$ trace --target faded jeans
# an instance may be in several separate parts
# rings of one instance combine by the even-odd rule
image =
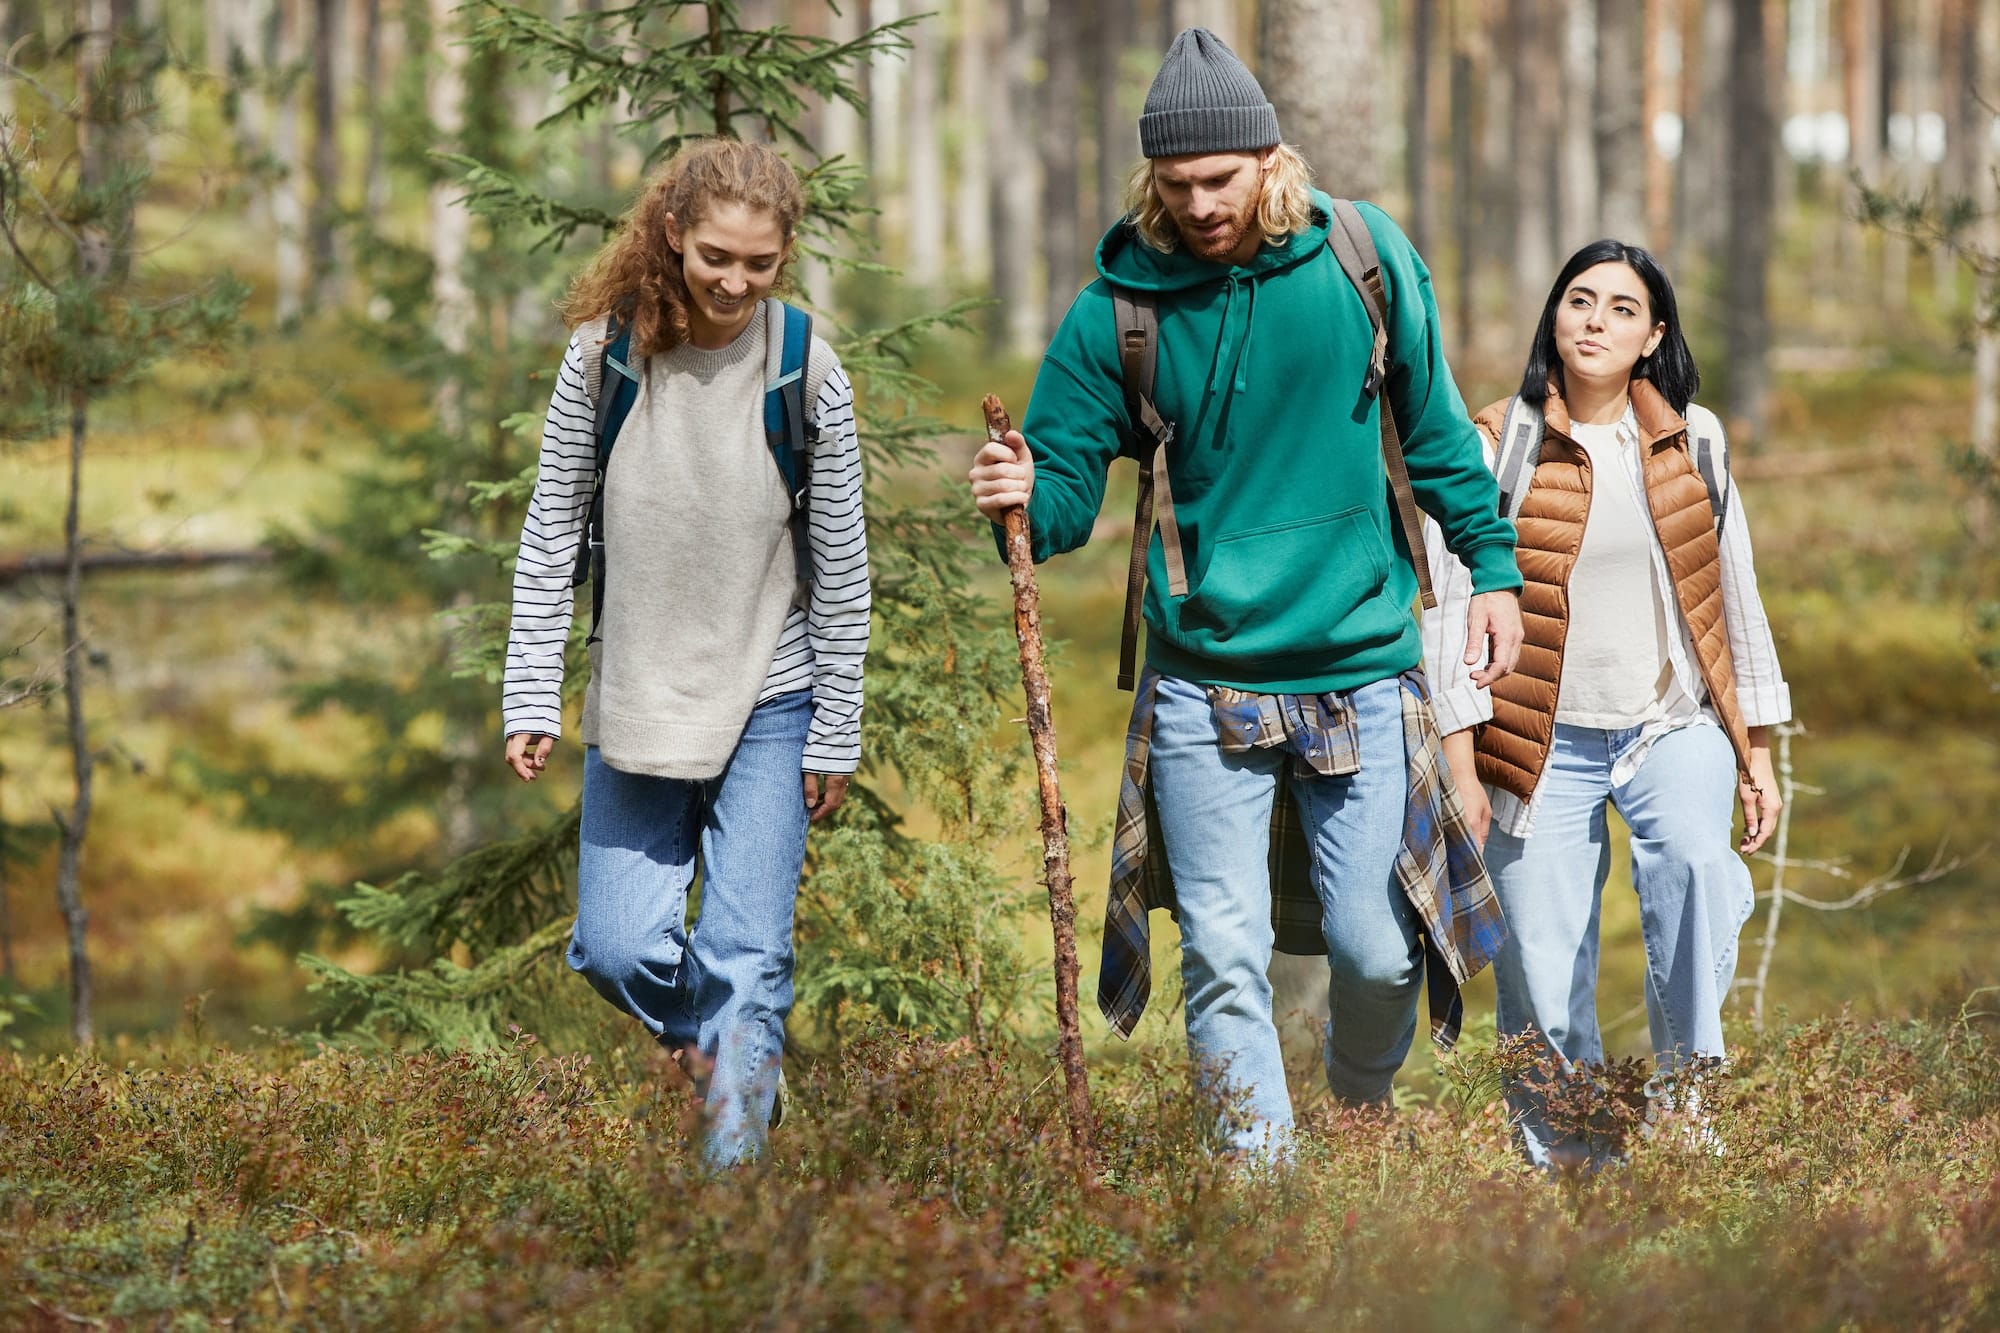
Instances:
[[[723,774],[705,782],[626,774],[603,763],[595,746],[586,751],[576,921],[567,959],[608,1001],[639,1020],[665,1047],[699,1053],[708,1069],[703,1094],[707,1131],[703,1154],[711,1166],[733,1165],[761,1154],[776,1092],[786,1018],[793,1001],[793,921],[808,826],[801,785],[801,764],[811,713],[811,692],[798,690],[757,706]],[[689,894],[698,866],[702,877],[702,908],[692,933],[686,923]]]
[[[1734,974],[1739,931],[1753,908],[1750,871],[1730,842],[1737,788],[1735,755],[1723,730],[1712,724],[1693,725],[1658,736],[1630,779],[1614,785],[1611,774],[1618,760],[1640,737],[1640,729],[1604,730],[1558,724],[1539,786],[1534,831],[1525,841],[1495,829],[1484,852],[1510,930],[1496,962],[1499,1031],[1507,1035],[1538,1029],[1565,1065],[1604,1058],[1596,1006],[1601,898],[1611,862],[1606,808],[1614,804],[1630,830],[1632,877],[1639,903],[1646,960],[1644,996],[1656,1060],[1667,1072],[1688,1059],[1724,1056],[1721,1010]],[[1508,1097],[1530,1161],[1547,1166],[1554,1146],[1562,1156],[1582,1155],[1582,1145],[1554,1143],[1538,1095],[1518,1087]]]
[[[1281,767],[1292,759],[1274,749],[1224,755],[1205,690],[1186,681],[1164,676],[1159,683],[1150,758],[1150,780],[1179,906],[1186,1021],[1191,1056],[1245,1112],[1225,1125],[1229,1148],[1247,1153],[1283,1155],[1294,1123],[1267,973],[1274,945],[1268,860],[1270,819]],[[1392,873],[1403,836],[1407,794],[1407,766],[1399,681],[1393,677],[1351,691],[1360,740],[1361,772],[1348,777],[1293,777],[1289,784],[1314,843],[1314,885],[1321,902],[1331,973],[1325,1059],[1329,1088],[1350,1104],[1385,1100],[1414,1036],[1423,959],[1417,917]]]

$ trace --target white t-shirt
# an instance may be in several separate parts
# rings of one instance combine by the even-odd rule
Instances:
[[[1575,423],[1570,434],[1590,459],[1592,478],[1590,507],[1578,556],[1568,583],[1570,610],[1562,661],[1556,722],[1608,730],[1639,726],[1656,717],[1672,683],[1669,610],[1663,603],[1653,568],[1654,524],[1639,482],[1636,433],[1620,423],[1597,425]]]

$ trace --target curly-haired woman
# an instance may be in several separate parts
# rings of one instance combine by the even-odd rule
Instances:
[[[1759,594],[1745,512],[1728,473],[1724,435],[1714,415],[1691,401],[1700,381],[1666,274],[1644,249],[1604,239],[1573,254],[1548,293],[1517,395],[1478,414],[1507,515],[1516,520],[1526,638],[1516,672],[1482,689],[1460,662],[1466,582],[1431,534],[1433,568],[1444,568],[1438,609],[1426,617],[1426,646],[1447,757],[1475,824],[1492,823],[1485,856],[1510,930],[1495,964],[1501,1032],[1539,1031],[1563,1066],[1602,1059],[1596,1003],[1600,898],[1609,872],[1607,806],[1627,823],[1645,953],[1644,994],[1655,1055],[1665,1080],[1688,1061],[1715,1061],[1725,1054],[1720,1012],[1734,972],[1738,933],[1752,908],[1752,881],[1743,860],[1773,834],[1779,809],[1766,728],[1790,718],[1790,700]],[[1531,1088],[1510,1095],[1532,1161],[1586,1157],[1597,1145],[1557,1137]],[[1732,809],[1740,803],[1745,834],[1731,849]]]
[[[857,761],[870,594],[851,386],[831,349],[813,337],[803,367],[806,453],[790,486],[767,434],[766,407],[787,308],[767,298],[784,276],[805,202],[796,174],[770,147],[715,138],[690,144],[652,174],[621,229],[577,278],[561,308],[575,331],[558,376],[516,567],[503,708],[507,763],[526,782],[543,772],[560,731],[564,652],[572,617],[572,573],[588,527],[601,547],[581,734],[585,749],[577,918],[567,960],[608,1000],[638,1020],[691,1071],[704,1102],[707,1161],[726,1166],[758,1155],[781,1110],[779,1068],[792,989],[794,907],[809,825],[840,806]],[[597,405],[626,375],[637,390],[600,475]],[[686,925],[689,890],[698,869],[703,883],[698,926]],[[630,336],[628,358],[608,354],[619,334]]]

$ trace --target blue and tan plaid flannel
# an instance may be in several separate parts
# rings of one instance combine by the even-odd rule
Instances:
[[[1446,1050],[1455,1042],[1462,1018],[1460,987],[1493,959],[1505,934],[1504,920],[1445,760],[1423,673],[1415,668],[1399,676],[1408,774],[1404,840],[1394,872],[1422,922],[1433,1041]],[[1342,694],[1268,696],[1211,686],[1207,689],[1222,749],[1229,754],[1279,746],[1290,755],[1273,808],[1269,857],[1275,949],[1283,953],[1323,955],[1322,908],[1311,878],[1313,848],[1287,786],[1302,775],[1341,776],[1359,772],[1358,735],[1353,711]],[[1176,898],[1151,793],[1148,767],[1159,673],[1147,668],[1138,685],[1130,724],[1113,847],[1112,879],[1105,917],[1099,992],[1100,1008],[1115,1033],[1128,1038],[1145,1008],[1152,987],[1148,912],[1159,906],[1177,914]]]

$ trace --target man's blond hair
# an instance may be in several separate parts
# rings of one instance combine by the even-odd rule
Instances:
[[[1273,147],[1263,173],[1255,221],[1267,245],[1276,246],[1311,226],[1311,167],[1293,146],[1281,143]],[[1153,159],[1144,159],[1135,166],[1128,179],[1125,199],[1127,212],[1144,242],[1161,253],[1172,253],[1181,245],[1180,233],[1155,184]]]

